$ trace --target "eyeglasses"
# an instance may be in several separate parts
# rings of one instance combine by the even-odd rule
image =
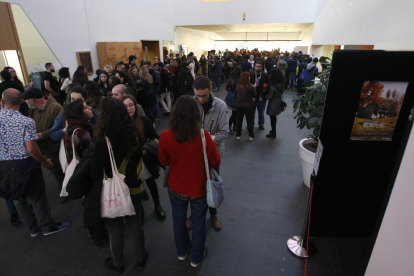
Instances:
[[[195,94],[196,97],[200,99],[203,98],[207,98],[209,94],[210,93],[203,95],[199,95]]]

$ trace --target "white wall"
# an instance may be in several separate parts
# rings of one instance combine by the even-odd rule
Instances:
[[[198,59],[200,58],[202,54],[208,54],[206,52],[216,48],[215,45],[215,41],[217,37],[216,33],[181,27],[177,27],[175,31],[175,54],[179,51],[181,45],[188,45],[188,53],[193,52]]]
[[[235,1],[215,2],[203,3],[199,0],[174,0],[174,22],[175,26],[195,25],[239,24],[277,23],[309,23],[314,21],[319,12],[321,6],[325,0],[292,0],[288,2],[281,0],[251,0]],[[243,21],[243,13],[246,12],[246,20]],[[291,7],[296,7],[293,12],[289,11]]]
[[[413,237],[414,229],[414,221],[412,213],[414,209],[414,202],[413,198],[414,192],[414,184],[413,186],[414,172],[413,168],[414,160],[414,132],[412,130],[407,146],[389,202],[377,239],[365,276],[397,275],[400,276],[410,276],[414,274],[414,263],[412,260],[412,249],[414,245]]]
[[[76,51],[91,51],[95,71],[99,66],[96,46],[96,42],[134,42],[142,39],[151,40],[160,40],[160,54],[162,54],[162,40],[174,40],[173,9],[173,2],[168,0],[147,1],[143,0],[124,0],[120,1],[100,0],[76,0],[66,1],[44,0],[40,1],[26,0],[14,0],[13,3],[20,4],[32,22],[62,65],[69,68],[73,73],[77,65]]]
[[[411,13],[414,9],[414,1],[406,0],[395,1],[383,0],[367,0],[361,1],[347,0],[326,1],[322,9],[314,24],[314,28],[313,43],[319,45],[375,45],[375,49],[394,50],[414,50],[414,27],[414,18]]]

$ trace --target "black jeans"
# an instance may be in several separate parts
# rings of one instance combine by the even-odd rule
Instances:
[[[101,218],[98,224],[92,227],[88,227],[88,230],[91,238],[92,236],[94,242],[99,242],[103,240],[105,236],[105,230],[104,226],[105,222],[104,219]]]
[[[229,124],[230,130],[231,132],[233,127],[234,128],[236,126],[237,118],[237,111],[233,109],[232,112],[231,116],[229,120]]]
[[[272,132],[276,132],[276,127],[277,119],[276,115],[270,115],[271,125]]]
[[[113,264],[119,267],[123,265],[122,258],[123,260],[124,238],[124,217],[126,221],[127,227],[130,232],[131,239],[134,246],[134,249],[137,262],[142,262],[145,258],[145,240],[144,233],[141,221],[141,205],[143,193],[136,195],[131,195],[132,202],[135,209],[136,215],[131,216],[119,217],[113,219],[105,218],[105,221],[107,225],[110,237],[110,243],[111,253],[113,260]]]
[[[245,115],[246,116],[247,126],[248,131],[250,137],[254,137],[253,128],[254,120],[255,108],[244,108],[236,107],[237,113],[237,115],[236,136],[241,136],[242,125],[243,121]]]
[[[150,191],[150,193],[152,197],[155,207],[156,206],[160,203],[158,190],[156,182],[154,177],[152,177],[145,180],[145,181]]]

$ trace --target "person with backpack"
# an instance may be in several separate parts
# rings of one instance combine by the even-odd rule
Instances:
[[[317,64],[319,60],[315,57],[312,61],[312,62],[307,65],[306,70],[306,75],[304,81],[305,83],[312,84],[314,83],[314,79],[317,77],[318,73],[318,67],[315,65]]]
[[[194,95],[193,87],[194,79],[188,67],[188,63],[184,61],[183,60],[180,64],[180,68],[178,74],[177,85],[179,92],[179,93],[178,97],[184,95]]]
[[[308,60],[306,57],[302,57],[301,62],[299,66],[298,76],[297,83],[297,92],[303,94],[304,92],[302,88],[303,81],[306,74],[306,69],[308,64]],[[303,76],[301,75],[304,74]]]

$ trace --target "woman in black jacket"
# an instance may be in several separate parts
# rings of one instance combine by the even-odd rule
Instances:
[[[144,269],[148,255],[148,253],[145,247],[145,240],[141,220],[141,205],[143,193],[143,187],[140,177],[140,171],[142,167],[142,145],[137,138],[137,133],[125,106],[120,100],[112,98],[106,98],[101,101],[100,117],[95,129],[96,144],[91,163],[93,169],[91,177],[94,182],[101,186],[100,193],[102,189],[103,169],[109,179],[112,177],[112,172],[108,148],[105,138],[106,136],[110,140],[112,147],[116,164],[120,173],[125,175],[125,183],[129,187],[132,203],[135,209],[136,215],[105,219],[109,232],[112,258],[107,258],[105,261],[106,266],[112,270],[123,271],[123,264],[122,259],[124,243],[123,233],[124,231],[124,218],[130,234],[134,248],[137,266]],[[94,194],[95,200],[99,195],[99,200],[95,204],[100,204],[100,194]]]
[[[137,103],[134,98],[130,95],[124,95],[121,99],[127,109],[128,113],[131,117],[136,131],[137,132],[140,145],[144,145],[147,140],[154,140],[158,142],[159,136],[156,131],[149,119],[143,116],[140,116]],[[147,163],[143,159],[143,168],[141,176],[141,180],[145,180],[146,183],[150,191],[154,204],[154,208],[158,218],[162,221],[166,219],[165,213],[160,204],[159,194],[155,178],[159,176],[158,172],[158,168],[157,164],[153,164],[157,167],[157,175],[149,175],[147,167]],[[147,154],[146,150],[143,150],[143,155]]]
[[[188,63],[186,61],[182,61],[181,60],[180,67],[178,74],[177,86],[178,86],[179,93],[178,97],[184,95],[194,95],[193,84],[194,83],[194,79],[188,67]]]
[[[271,138],[276,138],[276,127],[277,117],[281,112],[282,95],[284,91],[285,79],[284,74],[277,68],[275,67],[270,70],[270,87],[269,92],[266,96],[268,103],[266,113],[270,116],[271,124],[271,130],[266,137]]]
[[[142,66],[139,72],[139,76],[141,81],[141,87],[140,94],[137,98],[142,99],[142,104],[141,104],[144,110],[146,115],[151,121],[152,122],[154,122],[155,116],[155,105],[157,101],[154,90],[153,79],[151,75],[145,65],[143,66]]]
[[[229,120],[229,133],[233,135],[235,130],[236,132],[236,125],[237,113],[235,105],[235,101],[237,94],[236,95],[236,90],[237,84],[241,76],[242,70],[241,66],[236,66],[232,72],[231,77],[227,85],[226,84],[226,89],[229,93],[233,93],[226,97],[226,99],[231,96],[232,100],[234,100],[234,105],[229,104],[226,100],[226,103],[232,111],[232,114]]]

